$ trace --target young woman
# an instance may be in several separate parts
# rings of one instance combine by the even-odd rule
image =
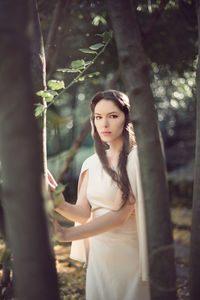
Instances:
[[[73,205],[62,200],[55,210],[70,220],[77,222],[74,227],[65,229],[56,224],[56,230],[59,234],[59,241],[72,241],[71,258],[86,262],[87,266],[86,281],[86,300],[149,300],[148,264],[146,238],[144,207],[137,150],[133,129],[129,117],[130,106],[128,97],[123,93],[113,90],[96,93],[91,102],[91,113],[92,135],[94,140],[95,154],[86,159],[82,166],[79,182],[77,203]],[[51,189],[55,189],[56,183],[49,172],[49,182]]]

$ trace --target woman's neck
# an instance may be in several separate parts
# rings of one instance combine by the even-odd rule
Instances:
[[[121,140],[111,141],[113,142],[109,143],[109,150],[107,150],[107,155],[109,162],[113,165],[117,165],[119,157],[119,155],[122,149],[123,143],[122,138]]]

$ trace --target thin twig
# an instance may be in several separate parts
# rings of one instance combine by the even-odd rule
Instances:
[[[80,77],[82,77],[85,73],[91,66],[92,65],[94,64],[97,59],[105,50],[105,49],[110,42],[110,38],[105,44],[104,46],[94,58],[87,66],[85,69],[80,72],[78,76],[77,76],[63,89],[62,90],[54,99],[54,100],[47,105],[47,109],[63,94],[65,93],[67,89],[68,89],[78,81]]]

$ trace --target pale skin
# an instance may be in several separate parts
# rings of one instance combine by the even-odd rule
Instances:
[[[63,228],[55,221],[55,232],[59,233],[58,238],[59,241],[72,241],[89,237],[114,229],[123,225],[134,211],[134,200],[132,195],[123,207],[116,211],[111,211],[86,223],[91,215],[91,208],[86,195],[88,179],[88,169],[80,177],[78,189],[78,198],[75,205],[66,202],[62,194],[61,196],[62,200],[55,209],[60,214],[64,216],[64,217],[73,221],[81,223],[81,225],[79,226],[67,228]],[[116,166],[122,146],[122,134],[125,118],[124,113],[111,101],[102,99],[96,104],[94,114],[95,112],[95,125],[98,133],[101,139],[109,144],[110,148],[107,152],[108,161],[110,166]],[[56,186],[56,183],[51,174],[48,172],[48,178],[50,190],[54,190]],[[122,197],[121,191],[118,189],[115,197]]]

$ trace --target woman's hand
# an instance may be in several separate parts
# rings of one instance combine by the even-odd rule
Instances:
[[[54,232],[56,240],[60,242],[67,242],[68,240],[67,235],[67,231],[68,233],[69,229],[65,227],[64,229],[61,225],[58,225],[60,224],[56,221],[58,220],[54,220]]]
[[[56,188],[57,184],[51,173],[50,173],[48,169],[48,185],[51,192],[53,192]]]

